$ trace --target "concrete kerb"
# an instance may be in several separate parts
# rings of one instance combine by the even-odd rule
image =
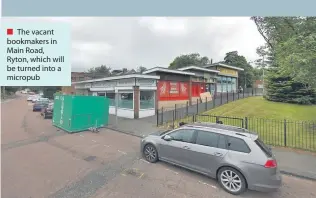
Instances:
[[[303,179],[314,181],[316,181],[316,178],[315,177],[311,177],[306,175],[299,174],[284,170],[281,169],[280,172],[285,175],[291,176]],[[142,136],[129,132],[120,130],[116,128],[110,127],[104,127],[114,131],[122,133],[136,137],[141,138],[145,137],[143,136]]]
[[[288,171],[282,170],[280,170],[281,173],[285,175],[291,176],[303,179],[314,181],[316,181],[316,178],[314,177],[312,177],[305,175],[294,173]]]
[[[108,127],[103,127],[117,132],[118,132],[122,133],[136,137],[141,138],[145,137],[144,136],[138,135],[131,132],[129,132],[117,129],[117,128],[106,126]]]

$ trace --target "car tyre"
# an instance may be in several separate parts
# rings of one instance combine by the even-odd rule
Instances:
[[[151,163],[154,163],[158,161],[158,154],[157,150],[155,146],[151,144],[146,144],[148,145],[145,145],[143,152],[143,154],[146,160]]]
[[[239,195],[245,192],[247,184],[245,179],[243,175],[237,170],[233,168],[229,167],[223,167],[218,171],[217,178],[220,185],[225,191],[231,194],[235,195]]]

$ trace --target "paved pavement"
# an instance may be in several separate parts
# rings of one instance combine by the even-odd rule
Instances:
[[[85,132],[73,134],[68,134],[53,127],[50,120],[43,120],[38,113],[34,113],[22,97],[8,103],[1,104],[2,158],[2,198],[41,198],[45,197],[58,198],[107,198],[146,197],[150,198],[161,197],[225,197],[229,198],[236,197],[225,192],[218,186],[216,181],[201,175],[161,162],[150,164],[140,158],[139,149],[139,138],[104,128],[100,133]],[[281,197],[316,197],[316,182],[289,176],[284,176],[284,183],[279,191],[272,193],[261,193],[250,191],[245,193],[242,197],[274,198]]]

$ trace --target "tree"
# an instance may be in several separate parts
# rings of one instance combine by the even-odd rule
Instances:
[[[147,68],[142,66],[140,66],[137,68],[137,72],[142,73],[147,70]]]
[[[4,96],[13,95],[14,95],[16,91],[18,91],[20,87],[12,86],[2,86],[1,89],[1,97],[4,98],[6,97]]]
[[[172,69],[176,69],[188,66],[193,66],[191,65],[198,66],[202,66],[206,65],[210,63],[209,58],[205,56],[203,57],[201,57],[199,53],[190,53],[192,54],[181,55],[177,57],[170,63],[169,68]]]
[[[60,91],[61,91],[61,87],[51,86],[47,87],[42,87],[43,91],[43,94],[45,98],[53,99],[54,98],[54,94]]]
[[[100,65],[102,66],[90,68],[87,72],[92,78],[99,78],[106,77],[111,75],[111,68],[106,66],[107,65]]]
[[[31,89],[29,90],[35,93],[38,93],[44,88],[40,86],[31,86],[27,88]]]
[[[226,53],[226,55],[223,62],[225,64],[245,69],[241,73],[240,71],[238,81],[238,85],[245,87],[251,87],[253,86],[254,76],[253,68],[247,61],[245,57],[238,54],[238,51],[233,51]]]
[[[304,104],[314,103],[316,99],[314,94],[316,83],[316,58],[316,17],[252,17],[252,19],[255,23],[259,32],[267,42],[266,53],[267,51],[271,61],[268,67],[268,74],[266,78],[267,82],[267,94],[266,98],[270,100]],[[263,51],[257,51],[258,55]]]
[[[289,76],[285,76],[279,73],[270,73],[269,79],[268,77],[267,79],[268,81],[266,89],[266,94],[265,98],[272,101],[283,102],[301,104],[315,104],[316,102],[316,91],[310,87],[307,87],[302,83],[295,81],[290,77]]]
[[[295,80],[312,87],[316,87],[316,78],[314,78],[316,71],[316,32],[316,17],[253,17],[251,18],[255,23],[259,32],[266,41],[270,51],[274,57],[275,64],[282,70],[283,74],[291,77]]]
[[[129,70],[127,68],[123,68],[122,71],[123,74],[127,73]]]

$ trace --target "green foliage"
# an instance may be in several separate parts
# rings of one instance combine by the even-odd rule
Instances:
[[[261,57],[266,55],[271,56],[270,71],[273,67],[273,71],[267,76],[267,94],[266,98],[270,100],[302,104],[308,104],[315,103],[316,73],[316,17],[252,17],[252,19],[255,23],[260,34],[262,35],[266,42],[265,50],[258,49],[257,52]],[[263,53],[268,52],[268,54]]]
[[[291,78],[292,77],[282,75],[282,74],[275,72],[270,72],[267,78],[266,94],[265,98],[268,100],[272,101],[283,102],[299,104],[308,104],[308,105],[316,103],[316,91],[310,87],[309,87],[302,83],[296,81]]]
[[[188,66],[193,66],[191,65],[198,66],[202,66],[206,65],[210,63],[209,58],[205,56],[203,57],[201,57],[199,53],[190,53],[192,54],[181,55],[177,57],[170,63],[169,68],[172,69],[176,69]]]
[[[54,98],[54,94],[60,91],[61,91],[61,87],[42,87],[43,91],[43,94],[45,98],[53,99]]]
[[[111,68],[105,65],[100,65],[102,66],[90,68],[87,73],[90,74],[91,77],[93,78],[106,77],[111,75]]]
[[[142,66],[140,66],[137,68],[137,72],[142,73],[147,70],[147,68]]]
[[[313,87],[316,87],[316,78],[314,77],[316,73],[316,17],[252,17],[252,19],[255,23],[259,32],[263,37],[266,40],[269,52],[273,55],[275,66],[279,67],[281,72],[285,75],[291,77],[295,80]]]
[[[33,86],[29,87],[26,87],[30,89],[30,91],[37,93],[38,93],[44,88],[40,86]]]
[[[253,67],[249,64],[244,56],[240,55],[239,55],[237,51],[233,51],[226,53],[226,55],[223,63],[241,68],[245,69],[244,70],[244,71],[239,72],[238,84],[244,87],[245,85],[249,88],[253,86],[254,76],[254,71]]]
[[[316,86],[316,77],[315,79],[316,73],[316,32],[306,36],[300,35],[296,35],[292,37],[282,44],[276,47],[277,57],[276,55],[277,64],[281,66],[281,71],[290,76],[295,80],[311,86]]]
[[[5,86],[4,88],[6,96],[7,95],[11,95],[15,93],[15,92],[19,90],[19,87],[13,86]]]

